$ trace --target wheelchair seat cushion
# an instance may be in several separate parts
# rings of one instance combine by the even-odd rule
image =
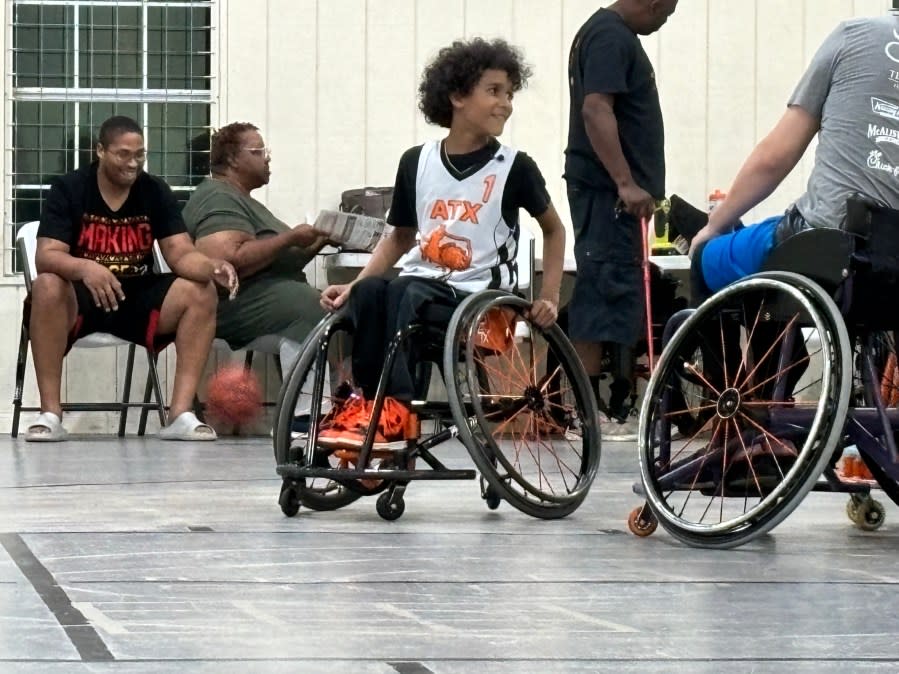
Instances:
[[[781,243],[773,248],[762,266],[761,271],[784,271],[798,273],[815,281],[830,291],[834,291],[844,279],[850,267],[851,258],[854,248],[854,236],[838,229],[824,228],[813,228],[804,230],[787,238]]]

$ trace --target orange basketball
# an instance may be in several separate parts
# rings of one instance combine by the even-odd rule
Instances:
[[[223,366],[212,375],[207,383],[206,411],[211,418],[231,425],[245,425],[257,419],[262,413],[262,389],[259,381],[254,372],[236,364]]]

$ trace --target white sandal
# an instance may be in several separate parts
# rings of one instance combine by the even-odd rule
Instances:
[[[34,423],[29,426],[24,437],[26,442],[58,442],[66,440],[68,436],[66,429],[62,426],[60,417],[53,413],[49,412],[42,412]]]
[[[217,435],[214,429],[210,426],[200,421],[193,412],[188,411],[181,414],[168,425],[160,430],[157,435],[158,439],[176,441],[213,441],[217,439]]]

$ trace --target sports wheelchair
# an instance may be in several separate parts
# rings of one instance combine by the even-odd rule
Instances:
[[[378,494],[377,513],[386,520],[398,519],[405,510],[403,494],[410,480],[474,479],[478,473],[469,469],[449,469],[431,451],[443,442],[459,437],[481,475],[481,494],[490,509],[496,509],[503,499],[526,514],[545,519],[562,518],[581,505],[597,472],[600,456],[600,436],[594,394],[574,349],[556,324],[544,331],[524,316],[531,303],[507,292],[488,290],[470,295],[455,309],[429,304],[419,322],[397,332],[388,347],[364,442],[360,448],[335,449],[318,446],[317,437],[322,420],[353,388],[346,357],[352,337],[351,323],[339,312],[324,319],[307,339],[301,354],[281,387],[273,442],[278,474],[283,477],[279,501],[283,514],[294,517],[301,505],[313,510],[334,510],[350,504],[362,496]],[[418,349],[417,389],[425,400],[412,402],[414,423],[404,450],[373,449],[377,423],[384,404],[387,376],[399,348]],[[293,439],[291,429],[296,414],[309,411],[309,431]],[[435,364],[446,389],[443,402],[430,384]]]
[[[692,546],[725,549],[741,545],[774,528],[813,490],[848,492],[847,514],[861,529],[874,530],[884,522],[884,507],[869,495],[875,485],[899,504],[899,454],[895,432],[899,429],[899,377],[896,362],[896,332],[899,320],[899,212],[860,198],[851,198],[844,230],[814,229],[795,234],[773,250],[762,272],[731,284],[694,309],[677,313],[665,327],[664,350],[648,385],[641,410],[638,445],[642,481],[634,488],[647,502],[631,512],[628,522],[631,532],[647,537],[661,524],[672,536]],[[844,450],[854,444],[874,480],[842,476],[836,466]]]

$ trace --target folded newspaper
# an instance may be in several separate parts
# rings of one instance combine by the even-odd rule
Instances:
[[[371,252],[390,228],[384,220],[377,218],[358,214],[339,211],[324,210],[319,213],[313,226],[318,231],[327,235],[332,242],[339,245],[344,249]]]

